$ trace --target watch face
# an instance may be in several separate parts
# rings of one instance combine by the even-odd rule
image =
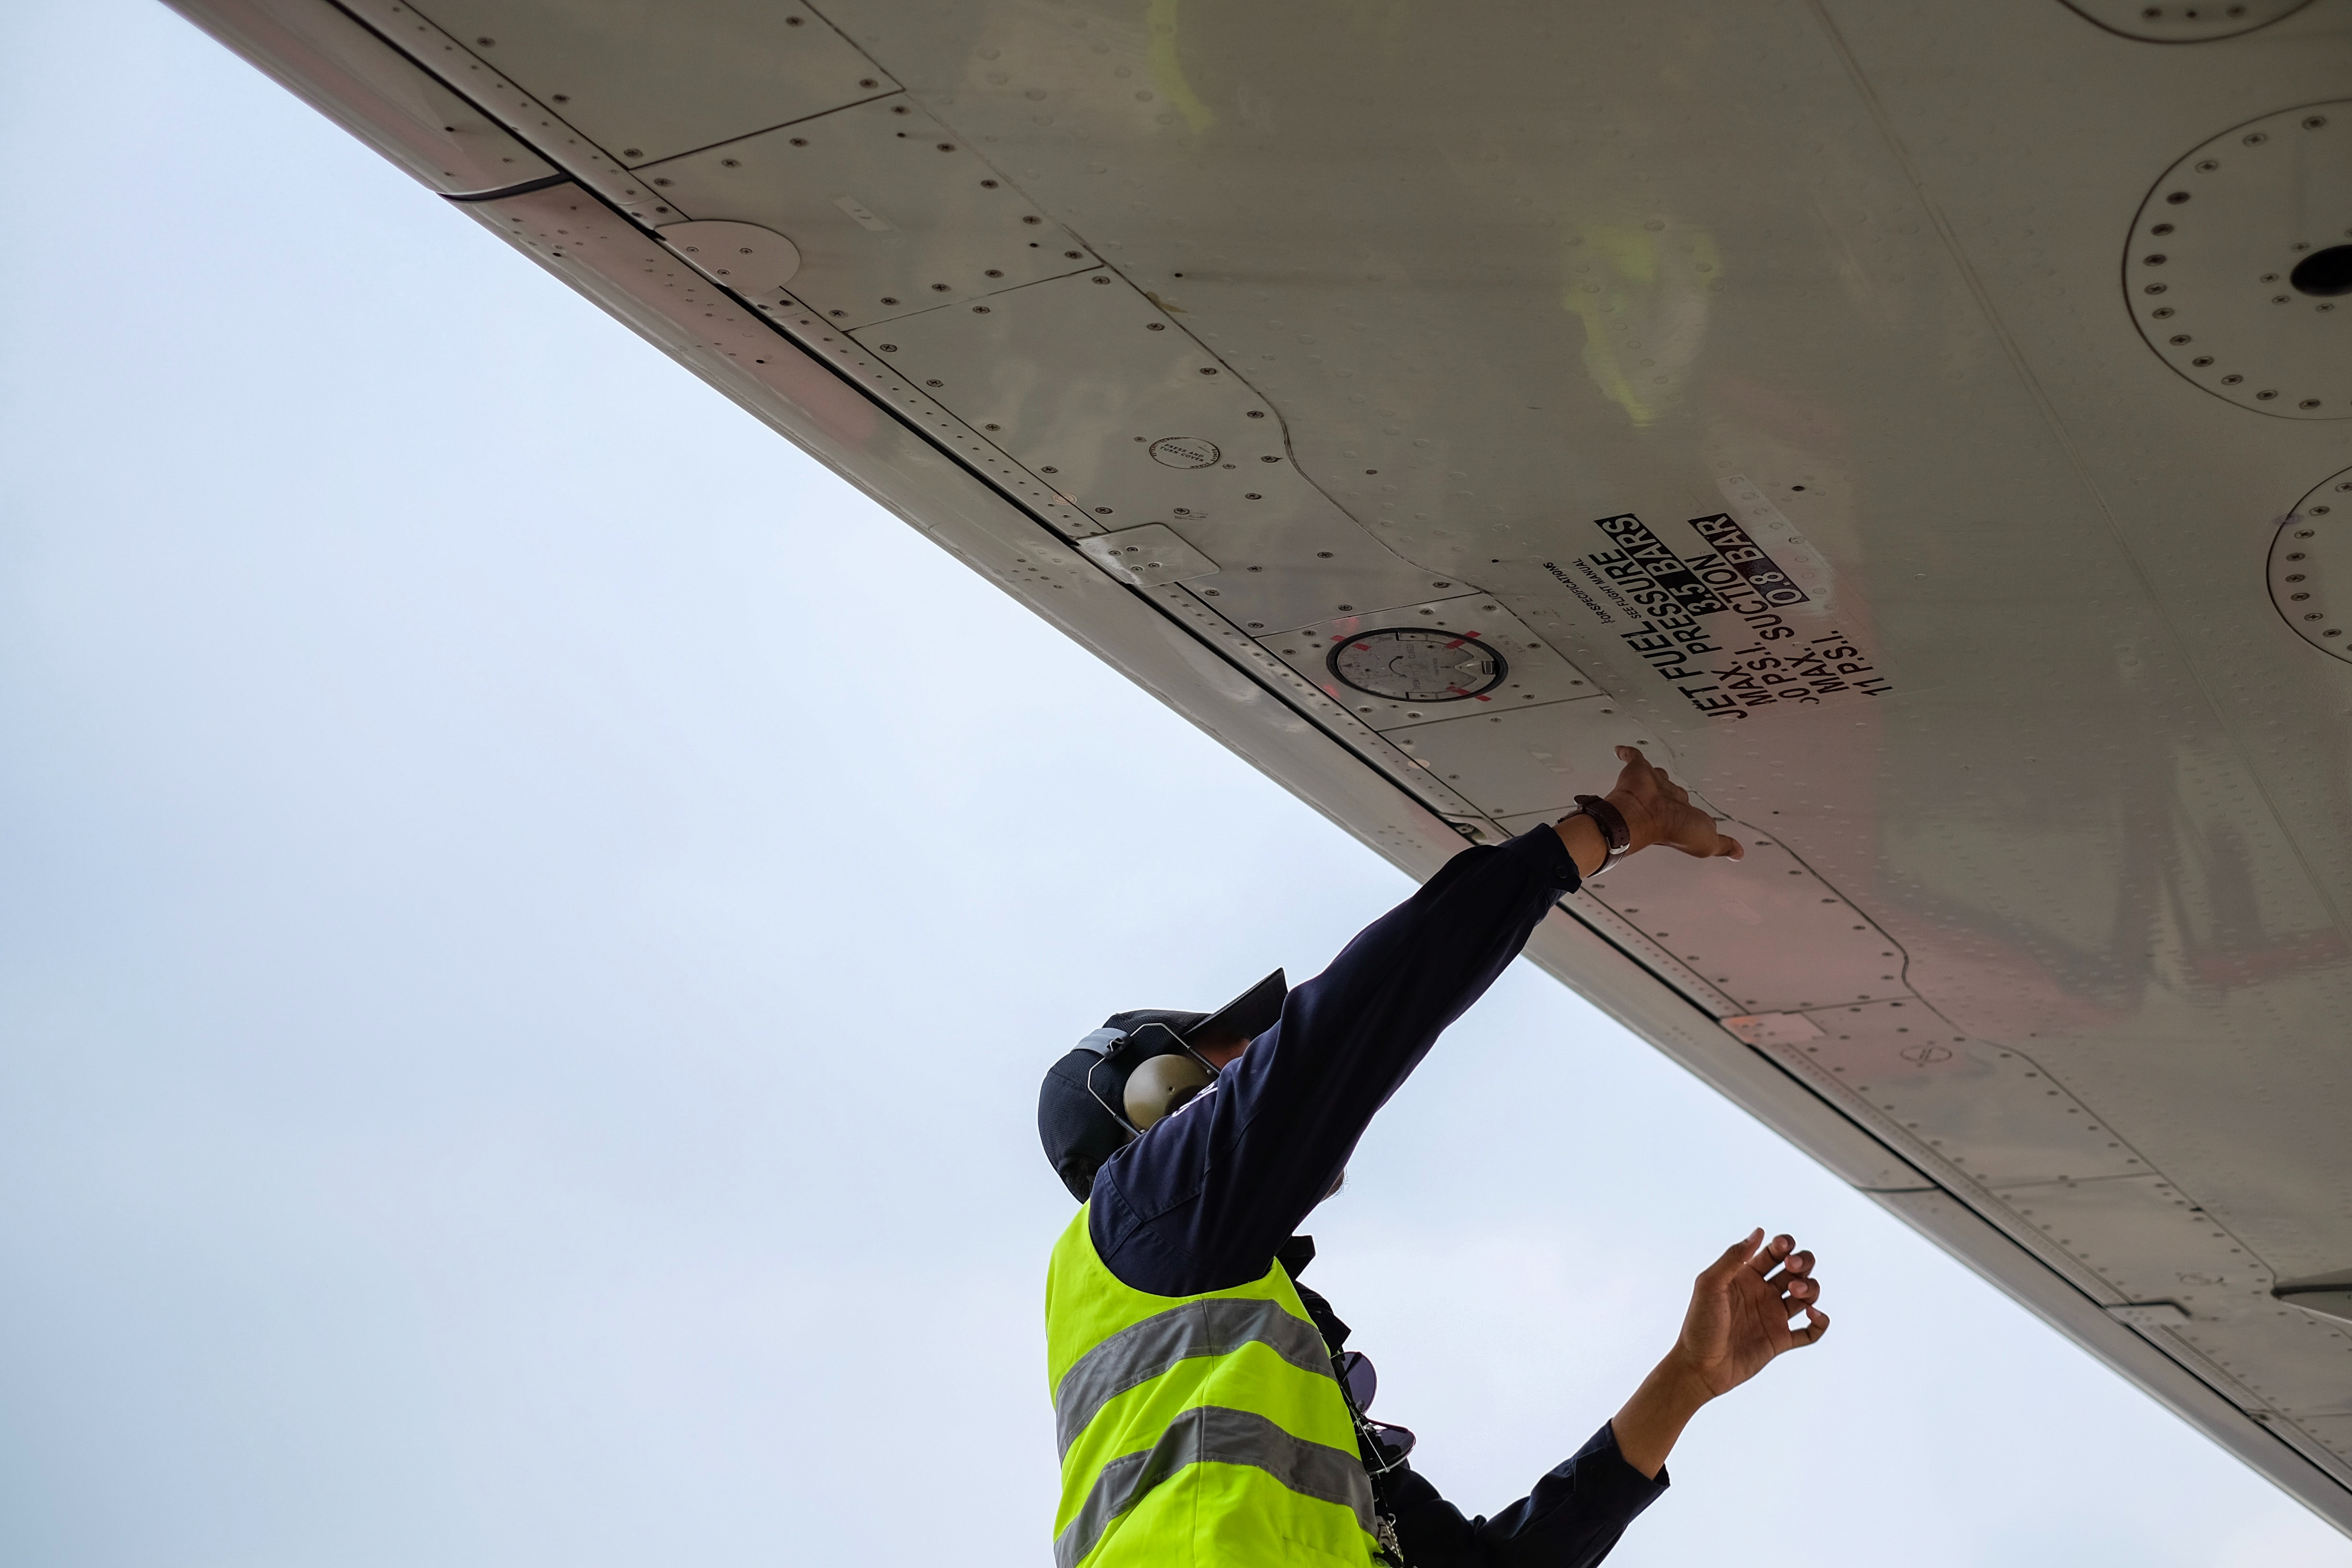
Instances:
[[[1474,698],[1502,682],[1507,670],[1500,652],[1469,636],[1439,630],[1407,627],[1368,632],[1336,645],[1328,659],[1332,675],[1354,689],[1394,700],[1429,704]]]

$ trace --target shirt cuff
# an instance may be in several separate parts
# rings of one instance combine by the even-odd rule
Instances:
[[[1507,847],[1533,856],[1538,869],[1559,896],[1564,897],[1580,890],[1582,875],[1560,835],[1553,826],[1548,823],[1518,835]]]
[[[1624,1458],[1614,1436],[1613,1423],[1606,1423],[1572,1458],[1580,1491],[1589,1483],[1603,1495],[1619,1500],[1628,1521],[1670,1487],[1670,1476],[1663,1464],[1655,1479],[1645,1477]]]

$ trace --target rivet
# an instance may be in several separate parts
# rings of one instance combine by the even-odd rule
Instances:
[[[881,353],[898,353],[898,345],[886,343],[879,346]]]
[[[873,89],[879,85],[876,79],[861,79],[858,83],[859,87],[866,89]]]

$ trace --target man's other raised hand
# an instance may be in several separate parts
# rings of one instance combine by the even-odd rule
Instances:
[[[1768,1240],[1760,1228],[1730,1247],[1698,1276],[1677,1342],[1612,1421],[1612,1431],[1623,1458],[1644,1476],[1656,1477],[1685,1426],[1701,1406],[1752,1378],[1780,1353],[1819,1342],[1829,1327],[1829,1318],[1816,1308],[1821,1288],[1811,1276],[1814,1258],[1785,1234]],[[1790,1320],[1801,1316],[1805,1321],[1792,1330]]]
[[[1720,1256],[1696,1280],[1692,1300],[1674,1354],[1713,1398],[1750,1379],[1780,1353],[1816,1342],[1827,1330],[1830,1319],[1816,1308],[1821,1288],[1812,1278],[1813,1254],[1797,1249],[1792,1237],[1782,1235],[1767,1241],[1760,1228]],[[1801,1315],[1806,1321],[1792,1330],[1790,1320]]]

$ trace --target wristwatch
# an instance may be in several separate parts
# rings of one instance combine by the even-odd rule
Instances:
[[[1601,832],[1606,841],[1608,858],[1612,860],[1628,853],[1632,849],[1630,829],[1622,814],[1603,797],[1580,794],[1574,798],[1578,813],[1591,818]]]

